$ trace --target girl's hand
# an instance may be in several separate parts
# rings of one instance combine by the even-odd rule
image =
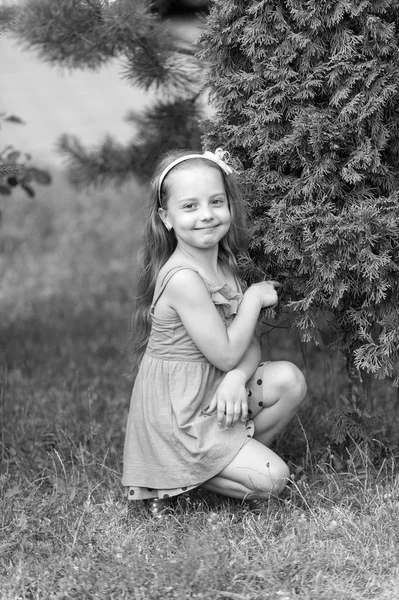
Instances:
[[[219,425],[228,428],[233,427],[240,418],[245,423],[248,416],[248,408],[246,384],[246,378],[242,373],[233,369],[227,373],[221,382],[209,406],[201,412],[207,415],[217,412],[217,420]]]
[[[271,307],[278,303],[278,297],[276,289],[280,288],[281,284],[276,281],[264,281],[258,283],[252,284],[245,293],[256,294],[261,304],[261,308]]]

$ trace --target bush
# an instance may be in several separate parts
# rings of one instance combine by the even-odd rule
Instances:
[[[205,143],[213,147],[222,145],[241,161],[253,225],[249,255],[243,263],[248,280],[263,276],[283,280],[286,304],[293,316],[293,323],[302,330],[303,341],[315,340],[318,328],[327,328],[329,319],[337,332],[335,344],[345,355],[352,385],[362,370],[381,378],[391,378],[396,386],[399,380],[399,312],[398,308],[399,232],[399,50],[398,46],[399,2],[387,0],[372,3],[355,1],[307,2],[302,0],[278,1],[214,0],[203,40],[202,56],[210,62],[209,78],[216,112],[214,117],[205,123]]]

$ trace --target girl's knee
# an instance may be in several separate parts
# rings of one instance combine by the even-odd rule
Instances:
[[[273,495],[280,495],[285,488],[290,476],[289,467],[280,459],[277,463],[272,466],[268,465],[267,480],[267,485],[264,484],[257,489],[256,491],[261,497],[266,499]]]
[[[290,476],[290,472],[287,464],[281,461],[274,471],[272,475],[272,479],[273,485],[272,493],[277,495],[281,493],[285,488],[287,483]]]
[[[286,361],[279,361],[276,366],[278,370],[276,374],[277,380],[277,384],[279,388],[281,396],[285,396],[287,397],[298,406],[305,398],[307,390],[306,380],[301,370],[293,363]]]

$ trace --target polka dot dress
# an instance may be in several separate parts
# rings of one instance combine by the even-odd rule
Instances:
[[[224,375],[201,354],[187,333],[181,321],[177,318],[167,320],[154,317],[154,305],[174,273],[169,271],[155,296],[151,311],[152,327],[149,342],[136,379],[132,395],[125,440],[123,479],[129,501],[173,497],[196,488],[222,471],[233,459],[242,447],[254,434],[253,418],[262,410],[262,364],[247,385],[248,394],[249,420],[245,423],[239,421],[230,429],[218,427],[216,414],[204,414],[203,410],[209,405]],[[227,326],[235,316],[243,295],[226,284],[217,287],[204,280],[217,310]],[[177,267],[174,271],[187,267]]]
[[[261,376],[263,372],[263,367],[269,362],[262,362],[259,366],[254,374],[248,382],[247,386],[248,398],[248,420],[245,425],[246,433],[246,442],[253,437],[255,432],[254,423],[252,419],[258,415],[263,410],[262,393],[262,387],[263,383]],[[154,497],[164,499],[171,498],[200,486],[197,484],[175,488],[157,489],[132,486],[128,487],[127,494],[129,500],[144,500],[154,498]]]

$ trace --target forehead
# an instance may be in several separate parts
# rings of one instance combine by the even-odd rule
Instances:
[[[225,188],[222,175],[218,168],[210,166],[206,164],[197,164],[184,164],[180,165],[174,169],[168,174],[166,183],[170,197],[181,196],[195,197],[199,193],[225,193]]]

